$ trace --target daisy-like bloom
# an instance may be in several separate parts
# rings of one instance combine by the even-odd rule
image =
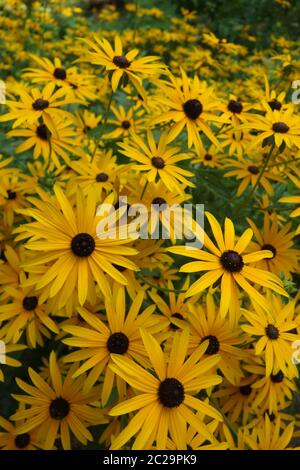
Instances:
[[[104,66],[106,71],[111,72],[111,80],[112,90],[116,91],[119,85],[121,78],[126,77],[134,86],[140,95],[145,97],[145,93],[142,84],[142,79],[146,76],[150,75],[153,76],[161,74],[163,72],[164,68],[162,64],[158,63],[159,57],[153,56],[147,56],[139,58],[136,58],[139,52],[136,48],[127,53],[124,53],[122,43],[120,37],[116,35],[114,42],[114,49],[111,45],[105,38],[100,39],[94,36],[94,42],[84,38],[84,42],[92,49],[83,53],[84,58],[79,60],[96,65]]]
[[[222,160],[224,156],[220,150],[221,149],[217,148],[213,145],[211,145],[208,149],[204,149],[204,151],[199,154],[198,158],[193,161],[193,163],[199,163],[199,162],[203,165],[207,167],[214,168],[218,168],[222,166]]]
[[[235,239],[235,230],[232,221],[228,218],[225,219],[225,231],[223,235],[220,225],[212,214],[205,212],[216,242],[217,242],[217,247],[209,238],[205,232],[204,237],[204,246],[208,251],[201,250],[193,247],[176,246],[168,248],[167,251],[184,256],[188,256],[197,260],[184,265],[180,268],[180,272],[195,273],[203,271],[208,271],[191,285],[186,294],[187,297],[197,294],[221,279],[220,317],[224,318],[229,310],[233,318],[238,315],[240,303],[238,297],[238,285],[265,310],[269,310],[269,304],[263,295],[249,283],[256,283],[262,286],[267,287],[283,295],[287,296],[278,277],[272,273],[251,266],[251,264],[265,258],[272,258],[272,252],[267,250],[261,250],[244,254],[251,240],[253,233],[251,229],[247,229],[237,241]]]
[[[293,394],[297,389],[295,381],[285,376],[280,369],[276,374],[271,374],[270,376],[266,376],[265,366],[261,358],[257,359],[256,363],[244,366],[246,370],[257,375],[258,377],[255,383],[252,385],[253,389],[257,389],[258,392],[253,403],[253,407],[256,408],[260,407],[263,411],[267,411],[271,414],[277,413],[280,410],[286,409],[290,404],[293,398]]]
[[[153,182],[146,185],[146,189],[140,195],[140,187],[144,187],[148,180],[142,180],[141,184],[129,198],[129,202],[131,205],[131,197],[135,196],[134,203],[142,203],[145,207],[140,208],[141,220],[141,224],[146,224],[148,228],[148,233],[155,239],[161,238],[159,233],[161,226],[162,233],[167,232],[162,238],[170,238],[173,242],[177,238],[182,240],[183,228],[183,221],[185,216],[186,226],[192,229],[193,223],[192,218],[192,214],[186,210],[180,205],[184,202],[189,200],[191,196],[189,194],[185,194],[183,189],[176,191],[169,191],[161,179],[158,183]]]
[[[240,419],[243,426],[247,424],[249,420],[249,417],[254,413],[253,404],[254,400],[258,392],[253,387],[257,376],[252,374],[251,375],[241,379],[237,384],[232,384],[225,379],[218,390],[213,392],[213,396],[218,402],[222,410],[227,416],[232,423],[240,423]]]
[[[170,131],[169,140],[172,141],[186,128],[188,136],[188,148],[194,145],[199,152],[203,151],[203,144],[199,133],[202,131],[206,136],[216,147],[221,147],[213,132],[208,125],[209,122],[226,122],[226,119],[218,117],[214,112],[220,110],[220,106],[219,101],[215,98],[213,88],[208,88],[201,84],[197,76],[194,76],[193,80],[189,79],[183,69],[181,69],[181,80],[179,81],[169,73],[170,83],[166,84],[164,81],[161,85],[163,94],[157,98],[161,102],[163,106],[167,107],[167,111],[160,113],[160,116],[154,118],[153,123],[157,124],[171,121],[175,122]]]
[[[260,176],[261,170],[263,166],[263,158],[257,158],[239,157],[236,159],[227,159],[225,166],[233,169],[224,174],[224,177],[230,177],[235,176],[240,183],[236,193],[238,197],[242,195],[249,185],[255,187],[259,178],[259,185],[265,190],[268,195],[273,196],[274,194],[274,190],[270,182],[271,181],[284,181],[283,178],[273,172],[272,173],[272,169],[267,169],[264,171],[262,176]]]
[[[243,156],[251,139],[250,133],[243,129],[243,131],[239,130],[232,130],[232,126],[224,127],[224,132],[220,133],[219,137],[221,142],[221,146],[228,152],[229,156],[236,155],[240,158]]]
[[[0,116],[0,122],[15,120],[13,124],[13,129],[25,123],[29,124],[37,123],[41,117],[44,123],[53,135],[57,135],[56,126],[56,121],[58,118],[63,119],[71,116],[71,114],[59,108],[68,102],[64,99],[60,99],[65,95],[63,88],[61,88],[55,91],[55,83],[50,83],[41,90],[34,88],[28,90],[23,87],[19,87],[16,92],[20,99],[19,101],[15,101],[7,100],[6,103],[10,110],[7,114]]]
[[[75,174],[69,181],[70,193],[75,193],[78,186],[82,189],[84,194],[86,195],[90,192],[94,192],[97,202],[101,201],[102,193],[106,194],[111,192],[114,187],[114,183],[119,172],[120,172],[121,166],[117,165],[116,158],[110,150],[105,153],[96,151],[93,159],[89,154],[84,154],[79,160],[70,162],[68,166],[74,170]]]
[[[202,358],[207,346],[207,341],[186,360],[189,341],[189,332],[187,328],[180,333],[175,331],[172,347],[168,358],[163,352],[159,344],[146,330],[142,329],[141,333],[145,347],[153,367],[150,373],[129,359],[115,355],[112,356],[114,364],[110,366],[113,371],[121,377],[139,393],[134,397],[113,407],[109,414],[113,416],[118,416],[139,410],[130,420],[127,426],[113,441],[111,449],[120,449],[137,433],[132,449],[148,449],[156,440],[156,449],[167,449],[167,439],[169,434],[177,449],[182,450],[186,449],[186,427],[188,423],[210,442],[214,443],[215,439],[203,421],[196,416],[192,410],[196,410],[219,421],[223,421],[221,415],[209,404],[194,396],[198,392],[209,388],[220,383],[222,379],[218,376],[211,373],[211,369],[217,364],[219,357]]]
[[[171,280],[167,282],[167,287],[169,290],[167,303],[163,298],[162,295],[155,291],[148,291],[148,294],[160,311],[169,321],[169,327],[171,331],[175,331],[179,328],[184,329],[187,325],[186,320],[188,316],[189,312],[189,306],[192,302],[197,300],[196,297],[188,300],[186,300],[184,292],[189,288],[190,282],[189,275],[180,289],[182,292],[178,294],[174,292],[174,286]]]
[[[64,89],[64,93],[68,100],[83,101],[84,103],[86,98],[92,100],[96,99],[95,90],[95,85],[92,81],[93,75],[78,72],[78,69],[74,66],[66,69],[59,58],[54,58],[53,62],[46,58],[42,58],[32,54],[30,54],[31,59],[41,68],[31,68],[33,67],[26,68],[23,74],[24,78],[29,78],[34,83],[45,84],[54,83],[56,87]]]
[[[223,112],[222,117],[226,119],[226,122],[231,123],[234,127],[238,126],[242,122],[247,122],[253,118],[253,114],[247,112],[252,108],[251,104],[245,103],[235,96],[234,95],[230,95],[228,103],[222,106],[222,110]]]
[[[36,69],[31,67],[24,69],[23,77],[28,78],[34,83],[39,83],[46,84],[50,82],[53,83],[58,87],[62,87],[66,84],[67,80],[69,74],[71,69],[64,68],[60,59],[56,57],[53,62],[46,58],[42,58],[37,56],[33,54],[28,55],[40,68]]]
[[[71,446],[70,431],[74,434],[78,441],[85,445],[94,439],[87,428],[92,425],[101,424],[106,422],[103,416],[103,412],[91,405],[98,399],[99,389],[95,388],[88,392],[83,392],[84,380],[84,376],[73,381],[72,376],[76,369],[77,365],[75,364],[70,368],[65,378],[62,378],[60,370],[58,366],[55,353],[52,351],[50,355],[50,367],[51,383],[49,384],[42,379],[39,374],[31,368],[28,370],[33,386],[16,377],[17,385],[28,395],[22,395],[14,394],[13,397],[19,402],[30,406],[24,410],[19,410],[10,418],[17,422],[27,419],[23,424],[19,424],[16,428],[18,435],[22,435],[36,429],[39,437],[43,443],[42,447],[46,450],[52,450],[58,436],[64,450],[70,450]]]
[[[3,330],[6,340],[14,343],[18,342],[23,332],[26,331],[26,340],[29,347],[35,348],[37,344],[43,345],[43,336],[50,337],[49,330],[58,334],[58,329],[55,323],[46,311],[46,305],[42,304],[39,305],[39,296],[29,287],[22,286],[26,280],[25,272],[20,272],[20,283],[17,288],[12,286],[6,286],[4,289],[11,299],[11,302],[4,305],[0,305],[0,321],[6,321]]]
[[[239,449],[264,450],[292,450],[292,448],[288,447],[293,436],[294,426],[293,422],[289,423],[287,427],[282,431],[283,424],[279,418],[275,423],[271,422],[269,417],[266,413],[263,426],[255,427],[250,431],[245,427],[239,430],[238,436],[239,446],[238,444]],[[294,446],[294,450],[297,450]]]
[[[296,196],[289,196],[283,197],[279,199],[279,202],[284,203],[295,204],[299,205],[299,206],[290,213],[290,217],[295,218],[293,217],[298,217],[300,216],[300,194],[299,196],[295,195]],[[296,186],[299,191],[300,189],[300,179],[294,178],[293,177],[293,181]],[[296,234],[297,236],[300,232],[300,224],[299,224],[296,230]]]
[[[272,110],[267,103],[263,103],[266,112],[264,116],[257,115],[253,115],[253,118],[250,123],[244,124],[240,128],[253,129],[260,132],[257,136],[252,139],[251,148],[257,148],[266,139],[272,138],[277,148],[280,148],[283,143],[289,148],[292,148],[294,144],[298,148],[300,148],[300,121],[299,117],[293,114],[293,108],[291,107],[285,110],[277,111],[279,110]]]
[[[115,374],[109,367],[112,355],[117,354],[137,361],[147,368],[150,364],[138,330],[143,326],[155,334],[162,328],[166,326],[166,322],[162,322],[160,317],[152,315],[155,309],[154,305],[148,306],[143,312],[139,313],[144,299],[144,291],[139,291],[126,314],[125,291],[123,287],[114,285],[113,299],[106,301],[106,312],[107,324],[86,309],[80,308],[79,313],[87,323],[87,327],[73,326],[64,326],[62,329],[73,336],[62,341],[67,345],[80,348],[81,349],[64,356],[64,362],[84,361],[74,374],[74,378],[89,370],[91,370],[85,382],[85,389],[89,390],[103,373],[104,377],[101,398],[104,407],[108,401],[115,381]],[[126,396],[126,382],[117,376],[116,383],[120,400]]]
[[[36,431],[33,431],[21,434],[17,433],[18,426],[16,426],[12,423],[1,416],[0,419],[0,450],[12,450],[16,451],[21,450],[36,450],[41,449],[41,444],[38,439]]]
[[[47,268],[35,285],[37,289],[44,289],[43,299],[51,298],[59,293],[60,307],[64,306],[70,297],[74,295],[76,289],[80,305],[84,304],[90,290],[95,291],[95,280],[104,296],[109,297],[111,293],[109,282],[104,273],[108,273],[113,279],[122,284],[126,284],[128,280],[112,264],[117,264],[133,270],[138,268],[126,257],[135,255],[137,251],[130,247],[122,246],[132,241],[124,237],[121,232],[116,238],[99,238],[96,233],[96,226],[103,219],[104,215],[96,216],[96,195],[91,191],[86,198],[79,188],[77,192],[76,208],[74,209],[60,187],[56,184],[54,188],[55,196],[54,200],[43,201],[33,198],[29,199],[35,208],[28,209],[27,215],[33,218],[34,222],[22,225],[15,230],[18,234],[17,240],[31,238],[25,246],[36,255],[24,263],[25,271],[47,264]]]
[[[22,137],[26,138],[16,149],[16,153],[24,152],[33,147],[33,156],[36,160],[41,154],[46,162],[53,162],[56,168],[61,168],[60,157],[65,161],[69,161],[69,154],[82,155],[82,151],[77,147],[79,144],[74,128],[72,128],[72,120],[65,120],[61,121],[55,120],[56,134],[52,134],[45,123],[40,123],[28,124],[26,128],[22,128],[10,131],[7,134],[8,137]]]
[[[107,123],[114,126],[114,130],[103,135],[103,139],[121,139],[129,136],[131,132],[138,133],[143,129],[144,119],[139,117],[143,115],[143,109],[137,113],[137,117],[134,116],[134,108],[130,108],[126,111],[124,107],[121,105],[117,107],[112,105],[111,110],[115,117],[115,119],[109,119]]]
[[[240,361],[247,356],[247,352],[240,347],[245,342],[245,338],[239,326],[232,326],[224,319],[220,318],[219,314],[214,301],[213,295],[209,293],[206,298],[206,308],[199,304],[189,304],[190,314],[187,319],[191,325],[190,352],[193,351],[206,340],[208,340],[208,345],[205,353],[208,357],[217,354],[220,356],[220,360],[216,366],[228,381],[234,384],[238,382],[244,375],[241,369]]]
[[[132,133],[128,141],[120,143],[121,153],[132,160],[135,160],[139,163],[129,165],[136,171],[146,172],[146,177],[148,182],[157,182],[157,180],[161,180],[169,191],[177,190],[181,191],[183,185],[191,187],[196,186],[190,181],[186,177],[190,178],[194,176],[191,172],[179,167],[178,163],[184,160],[190,159],[191,155],[184,153],[179,153],[180,148],[167,145],[169,138],[168,133],[163,133],[160,137],[157,143],[151,131],[147,131],[147,143],[139,136]]]
[[[256,338],[254,346],[256,355],[263,355],[266,367],[266,377],[277,374],[280,371],[289,377],[294,377],[298,374],[296,367],[292,360],[292,355],[293,351],[292,346],[293,342],[300,339],[300,336],[291,332],[297,325],[296,321],[292,321],[295,304],[294,300],[285,304],[275,296],[268,292],[266,300],[270,306],[267,311],[261,308],[256,302],[252,301],[254,309],[253,311],[243,309],[242,312],[248,323],[241,326],[243,330]]]
[[[284,273],[286,278],[291,278],[291,272],[296,272],[299,267],[299,259],[300,251],[293,248],[293,239],[295,235],[295,232],[291,231],[291,223],[286,224],[282,229],[278,225],[278,219],[276,213],[272,216],[265,212],[263,227],[261,231],[250,219],[247,219],[253,231],[256,240],[251,242],[249,246],[249,250],[270,250],[273,254],[272,258],[262,260],[256,264],[260,267],[276,274]]]
[[[9,174],[5,175],[1,178],[0,191],[0,207],[3,211],[3,218],[4,224],[11,227],[14,225],[15,221],[20,219],[20,217],[17,213],[18,210],[28,206],[29,205],[26,197],[28,193],[35,189],[36,185],[34,180],[25,174],[20,172],[17,168],[11,168]]]
[[[266,75],[264,76],[265,86],[265,91],[262,97],[264,102],[267,101],[268,104],[272,111],[276,110],[279,111],[284,107],[282,106],[287,107],[284,104],[286,93],[284,92],[277,93],[275,89],[270,89],[270,84]],[[264,107],[261,104],[259,110],[265,111]]]

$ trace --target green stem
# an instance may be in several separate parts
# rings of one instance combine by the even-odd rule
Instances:
[[[160,291],[165,292],[181,293],[185,293],[187,291],[185,290],[178,290],[165,288],[158,286],[155,284],[148,281],[141,273],[137,273],[137,275],[140,279],[151,287],[152,287]]]
[[[242,204],[242,202],[237,206],[236,215],[237,217],[239,213],[242,206],[242,205],[246,205],[251,199],[255,192],[263,176],[271,158],[273,151],[275,147],[275,142],[274,142],[271,147],[267,156],[265,159],[264,163],[261,170],[256,182],[253,187],[251,191],[246,199]]]
[[[95,146],[94,150],[92,154],[92,159],[94,159],[98,146],[105,130],[107,123],[110,109],[114,93],[112,90],[110,96],[109,100],[105,113],[103,121],[101,124],[100,128],[100,132],[98,137],[95,141]]]
[[[147,180],[143,188],[142,193],[140,199],[142,200],[144,195],[149,182],[148,180]]]

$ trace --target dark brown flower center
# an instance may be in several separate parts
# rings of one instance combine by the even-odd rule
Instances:
[[[231,250],[230,250],[223,252],[221,256],[220,261],[223,267],[226,271],[233,272],[240,272],[242,269],[244,265],[243,259],[241,255],[235,251]]]
[[[245,386],[241,386],[239,390],[242,395],[245,396],[249,396],[251,394],[252,388],[250,385],[243,385]]]
[[[183,386],[181,382],[175,378],[168,378],[163,381],[160,384],[158,392],[158,397],[160,402],[164,407],[171,408],[178,407],[184,400],[185,395]]]
[[[272,258],[268,258],[268,259],[272,259],[275,258],[277,251],[275,247],[273,245],[269,244],[266,244],[262,246],[261,250],[268,250],[272,252],[273,254]]]
[[[131,64],[126,57],[127,56],[114,56],[113,61],[114,64],[118,67],[123,69],[124,68],[128,68]]]
[[[210,355],[212,355],[217,354],[220,348],[220,344],[219,341],[216,336],[210,335],[203,337],[200,344],[202,344],[205,340],[209,340],[209,341],[205,354]]]
[[[207,161],[211,161],[213,159],[212,155],[211,155],[207,153],[204,155],[204,159]]]
[[[277,122],[273,124],[272,129],[274,132],[279,133],[287,133],[289,130],[290,129],[288,125],[283,122]]]
[[[113,333],[108,339],[107,344],[107,348],[111,354],[112,353],[113,353],[122,355],[126,353],[129,347],[129,342],[128,338],[125,334],[121,332],[116,332],[118,333]]]
[[[12,200],[16,199],[17,195],[17,193],[16,192],[9,189],[7,191],[7,198],[8,200]]]
[[[102,172],[98,174],[97,174],[96,178],[96,182],[106,182],[108,179],[109,178],[107,174],[103,172]]]
[[[38,298],[35,296],[27,296],[23,298],[22,304],[24,309],[28,311],[32,311],[37,307],[38,303]]]
[[[203,106],[201,102],[196,99],[192,99],[187,101],[183,104],[183,109],[187,117],[191,119],[191,120],[195,120],[199,117],[203,110]]]
[[[153,166],[157,169],[163,169],[165,166],[165,162],[163,158],[156,156],[158,157],[153,157],[151,160]]]
[[[271,381],[274,383],[281,383],[284,379],[284,375],[282,371],[281,370],[276,374],[271,374]]]
[[[128,130],[131,126],[131,124],[128,120],[124,120],[121,125],[124,130]]]
[[[230,100],[227,106],[227,109],[231,112],[237,114],[241,113],[243,109],[243,107],[242,103],[238,100]]]
[[[36,131],[37,136],[41,139],[45,141],[49,141],[51,136],[51,133],[45,124],[40,124],[42,125],[37,126]]]
[[[62,68],[55,68],[55,69],[53,73],[53,74],[56,79],[65,80],[67,76],[66,70]]]
[[[282,106],[282,105],[278,100],[274,99],[268,102],[268,103],[270,107],[273,111],[276,110],[281,110]]]
[[[165,209],[167,204],[166,200],[164,198],[160,197],[155,197],[152,201],[152,205],[153,205],[155,210],[161,211]]]
[[[40,98],[33,102],[32,107],[34,110],[38,110],[41,111],[45,109],[49,106],[49,101],[41,98]]]
[[[15,438],[14,442],[15,446],[19,449],[23,449],[27,447],[30,443],[30,434],[28,433],[22,433],[24,434],[17,435]]]
[[[86,233],[80,233],[73,237],[73,238],[71,242],[71,249],[73,253],[77,256],[81,257],[85,257],[90,256],[93,252],[95,248],[95,243],[94,239],[90,234]]]
[[[269,323],[265,329],[266,334],[269,339],[274,340],[278,339],[280,334],[278,328],[274,325]]]
[[[256,165],[250,165],[248,166],[248,170],[251,174],[255,175],[259,174],[260,170],[259,169]]]
[[[61,420],[65,418],[69,414],[70,410],[70,405],[68,401],[63,398],[60,397],[53,400],[52,401],[49,408],[49,413],[52,418],[56,420]]]

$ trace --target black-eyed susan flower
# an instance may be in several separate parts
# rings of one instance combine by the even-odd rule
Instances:
[[[198,392],[222,382],[220,377],[210,373],[219,360],[218,356],[202,359],[203,355],[207,346],[207,341],[186,360],[189,341],[189,332],[186,328],[182,333],[175,332],[170,356],[166,357],[157,341],[145,330],[141,330],[142,337],[153,368],[152,374],[129,359],[115,355],[112,357],[114,364],[110,366],[113,371],[139,392],[136,396],[113,407],[109,414],[113,416],[130,413],[137,410],[137,412],[129,421],[128,425],[113,441],[111,449],[119,449],[137,434],[132,449],[143,449],[149,447],[156,441],[157,449],[166,449],[168,434],[169,433],[177,448],[181,450],[186,449],[185,431],[187,423],[211,442],[214,442],[214,438],[203,421],[198,418],[191,410],[196,410],[222,422],[222,416],[210,405],[204,401],[194,396]]]
[[[128,280],[112,264],[116,264],[132,269],[136,269],[135,265],[126,258],[137,253],[133,248],[125,246],[130,240],[119,235],[117,239],[111,238],[99,238],[96,233],[96,226],[104,215],[96,217],[96,195],[91,191],[86,198],[80,190],[77,191],[77,199],[75,211],[68,199],[59,186],[54,185],[55,199],[49,202],[31,199],[31,203],[37,208],[29,209],[27,215],[33,217],[36,221],[22,226],[15,230],[19,233],[18,239],[31,238],[25,245],[28,249],[35,253],[35,257],[24,263],[26,270],[46,263],[47,268],[40,278],[36,285],[37,289],[44,289],[44,298],[53,297],[59,293],[60,305],[64,306],[77,288],[78,302],[83,305],[90,289],[95,290],[95,281],[105,296],[110,296],[111,292],[108,280],[104,273],[108,273],[113,278],[122,284],[126,284]],[[43,255],[39,253],[47,250]]]
[[[16,426],[8,420],[1,416],[0,419],[0,450],[12,450],[16,451],[21,450],[37,450],[42,448],[41,444],[38,439],[37,432],[33,431],[21,434],[17,433],[17,426]]]
[[[216,354],[220,355],[220,360],[216,366],[227,380],[235,385],[244,375],[241,366],[241,360],[247,358],[247,352],[241,346],[245,342],[245,338],[239,326],[232,326],[226,320],[221,318],[213,298],[213,295],[209,293],[206,298],[206,305],[204,306],[197,304],[189,304],[190,313],[188,317],[188,321],[191,326],[190,352],[193,351],[207,339],[208,343],[205,353],[206,356],[212,356]]]
[[[272,173],[272,168],[267,168],[262,174],[262,170],[265,156],[259,155],[255,155],[255,158],[243,157],[239,157],[235,159],[227,159],[224,167],[229,168],[233,168],[224,174],[224,177],[235,177],[240,183],[237,190],[237,197],[241,196],[250,185],[252,188],[258,185],[262,187],[270,197],[274,195],[274,190],[271,181],[279,181],[284,182],[283,178],[273,172]]]
[[[6,104],[11,110],[7,113],[0,116],[0,122],[4,122],[14,120],[13,128],[17,127],[26,123],[30,124],[37,123],[40,118],[42,118],[45,124],[52,134],[57,135],[56,126],[55,122],[57,118],[63,119],[72,115],[68,112],[60,108],[67,102],[64,98],[64,92],[62,88],[55,91],[55,84],[50,83],[41,90],[37,88],[27,89],[23,87],[18,87],[16,94],[21,99],[18,101],[7,100]]]
[[[280,370],[276,373],[266,376],[265,366],[262,359],[259,357],[256,363],[244,366],[246,370],[257,375],[257,381],[252,385],[253,389],[258,389],[258,392],[253,403],[253,407],[262,409],[264,411],[268,411],[269,414],[276,413],[280,410],[286,409],[292,403],[293,394],[297,388],[296,386],[295,379],[290,379]]]
[[[247,323],[241,326],[244,331],[255,338],[255,354],[260,356],[263,352],[266,368],[266,376],[268,377],[272,374],[276,374],[280,371],[289,377],[293,377],[298,374],[296,367],[292,360],[292,343],[298,339],[299,341],[299,335],[293,333],[290,331],[297,327],[297,323],[291,319],[295,306],[295,302],[291,301],[284,305],[274,295],[269,294],[266,299],[269,305],[267,310],[262,309],[256,302],[253,301],[254,311],[246,310],[243,309],[243,315],[246,319]]]
[[[272,258],[265,259],[257,263],[258,267],[265,269],[278,275],[282,272],[287,278],[291,278],[291,272],[296,272],[298,269],[300,251],[294,248],[293,249],[295,232],[291,231],[291,223],[286,224],[281,228],[279,227],[277,213],[272,216],[265,212],[263,228],[260,231],[258,226],[248,218],[248,222],[253,231],[255,238],[249,245],[249,250],[270,250],[273,254]]]
[[[271,258],[272,252],[265,250],[261,250],[250,253],[244,254],[251,240],[253,233],[251,229],[247,229],[236,242],[234,225],[230,219],[226,217],[225,224],[225,230],[224,237],[219,224],[213,215],[207,212],[206,215],[216,242],[217,246],[213,243],[206,233],[204,235],[204,246],[208,251],[201,250],[190,246],[179,246],[168,248],[170,252],[184,256],[188,256],[197,260],[183,265],[180,269],[182,272],[193,273],[204,271],[208,271],[191,285],[186,294],[187,297],[200,293],[208,287],[213,285],[221,278],[220,316],[223,318],[229,310],[234,317],[239,310],[238,285],[264,309],[268,310],[269,304],[261,293],[253,287],[253,283],[268,287],[283,295],[287,295],[283,289],[280,279],[272,273],[252,267],[251,264],[265,258]]]
[[[169,325],[170,330],[174,331],[179,328],[184,329],[187,325],[186,321],[189,313],[189,305],[197,300],[197,297],[187,300],[185,297],[185,292],[188,288],[190,284],[190,280],[188,276],[181,288],[179,293],[175,292],[173,283],[169,280],[167,283],[168,295],[167,301],[165,301],[162,295],[158,292],[154,290],[148,292],[148,294],[162,314],[169,320]]]
[[[114,49],[111,45],[104,37],[100,39],[94,35],[94,42],[84,38],[84,42],[90,47],[89,51],[85,52],[82,61],[86,61],[95,65],[103,66],[109,72],[111,72],[111,80],[112,90],[116,91],[119,85],[121,79],[125,74],[141,96],[146,96],[142,86],[142,78],[148,75],[159,75],[163,70],[163,65],[158,62],[159,57],[153,56],[148,56],[137,58],[139,51],[134,49],[124,54],[122,43],[120,38],[117,34],[114,41]]]
[[[148,130],[147,135],[147,144],[138,134],[131,134],[130,139],[123,143],[118,144],[122,148],[121,153],[127,157],[138,162],[137,164],[131,164],[132,168],[137,171],[146,172],[145,176],[148,182],[156,182],[160,179],[169,191],[182,191],[182,186],[194,187],[194,184],[186,177],[193,178],[193,173],[184,169],[179,166],[180,162],[191,158],[191,155],[179,152],[180,148],[167,145],[169,138],[167,133],[162,134],[158,142],[156,142],[152,132]]]
[[[20,283],[17,288],[12,286],[8,286],[4,287],[5,292],[9,295],[10,302],[5,305],[0,305],[0,321],[5,321],[3,328],[6,340],[17,344],[24,331],[28,346],[34,348],[38,345],[43,345],[43,336],[50,337],[50,331],[58,334],[58,329],[55,323],[46,310],[46,304],[39,304],[39,297],[37,293],[33,291],[31,287],[23,287],[26,277],[24,272],[20,272]]]
[[[293,113],[293,108],[289,108],[286,110],[272,110],[266,102],[264,106],[266,112],[264,116],[255,115],[255,119],[253,118],[249,124],[244,124],[240,127],[248,129],[253,129],[259,132],[257,136],[252,139],[251,148],[258,146],[266,139],[272,138],[277,148],[280,148],[283,143],[289,148],[295,145],[298,148],[300,148],[300,120],[298,116]]]
[[[212,143],[219,147],[220,145],[209,125],[212,122],[227,122],[224,119],[219,117],[216,113],[220,108],[219,102],[214,95],[213,89],[203,86],[196,74],[192,80],[189,79],[183,69],[181,69],[181,80],[177,82],[176,78],[169,73],[170,83],[162,82],[162,95],[157,98],[162,105],[168,109],[153,120],[155,124],[172,121],[175,123],[170,129],[169,140],[172,141],[186,128],[188,139],[188,147],[195,146],[198,151],[202,150],[203,146],[200,134],[201,130]]]
[[[122,167],[116,163],[116,157],[110,149],[106,152],[96,151],[93,159],[89,154],[84,154],[79,160],[70,162],[69,166],[75,173],[69,181],[70,193],[76,192],[77,187],[80,187],[86,196],[90,192],[94,192],[97,202],[102,202],[103,194],[108,194],[113,190],[115,181]]]
[[[92,425],[105,423],[106,421],[103,415],[103,411],[91,405],[98,397],[99,390],[95,388],[87,392],[83,392],[84,380],[84,376],[73,381],[72,376],[76,369],[76,363],[70,368],[66,377],[62,377],[57,362],[55,352],[50,353],[50,367],[51,383],[49,384],[42,379],[38,373],[31,368],[29,368],[28,372],[33,385],[30,385],[24,381],[18,378],[16,380],[17,384],[27,395],[14,394],[14,399],[29,406],[24,410],[19,410],[10,418],[17,422],[27,419],[23,424],[18,424],[16,428],[19,436],[34,430],[38,430],[39,436],[43,442],[42,447],[46,450],[51,450],[58,437],[64,450],[70,450],[71,446],[70,431],[74,434],[78,441],[85,445],[94,439],[87,428]]]
[[[81,348],[77,351],[72,352],[63,358],[67,362],[82,361],[82,365],[74,373],[74,378],[90,370],[84,386],[88,391],[103,374],[103,384],[101,398],[104,407],[109,400],[115,380],[115,373],[108,367],[111,362],[112,354],[118,354],[128,358],[133,359],[147,367],[149,364],[145,350],[138,330],[143,326],[155,332],[165,325],[159,325],[160,318],[152,315],[155,309],[155,305],[150,305],[140,313],[141,308],[144,297],[144,291],[140,291],[135,298],[126,315],[125,292],[123,287],[115,285],[113,298],[105,303],[107,324],[85,309],[79,309],[79,313],[86,322],[86,327],[76,326],[64,326],[62,329],[73,336],[62,341],[67,345]],[[126,382],[118,376],[116,381],[119,398],[123,399],[126,394]]]
[[[115,117],[114,119],[109,119],[107,123],[114,127],[112,131],[105,134],[103,136],[104,139],[121,139],[129,136],[133,132],[139,134],[144,127],[143,110],[139,110],[135,115],[133,106],[126,111],[124,107],[120,106],[116,107],[112,104],[111,110]]]
[[[29,124],[24,128],[9,131],[7,135],[10,137],[21,137],[26,138],[22,143],[17,146],[16,151],[18,153],[27,151],[33,147],[33,155],[36,160],[41,154],[48,164],[49,161],[54,163],[55,167],[61,168],[60,158],[64,161],[68,161],[69,156],[72,152],[73,155],[82,155],[82,152],[76,147],[79,143],[74,129],[72,127],[72,120],[55,121],[56,134],[52,134],[44,122]]]

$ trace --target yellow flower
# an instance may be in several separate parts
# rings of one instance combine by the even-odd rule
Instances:
[[[138,434],[132,447],[133,450],[149,448],[155,440],[158,449],[166,449],[168,432],[178,449],[182,450],[186,449],[185,431],[187,422],[203,436],[213,443],[215,439],[209,431],[207,427],[191,410],[196,410],[222,422],[222,417],[212,406],[193,395],[201,390],[206,389],[221,382],[221,378],[216,375],[209,373],[219,360],[219,356],[201,359],[207,346],[206,341],[187,360],[186,358],[189,341],[189,332],[186,328],[182,333],[176,332],[173,338],[172,348],[168,360],[157,341],[146,330],[141,330],[142,337],[153,368],[152,374],[129,359],[115,355],[112,357],[114,364],[110,366],[113,371],[139,392],[136,396],[113,407],[109,414],[113,416],[117,416],[139,410],[129,422],[127,426],[113,441],[111,449],[119,449],[136,434]]]
[[[119,85],[121,79],[124,75],[130,80],[141,96],[145,97],[145,93],[142,86],[142,78],[148,75],[159,75],[163,70],[163,66],[157,62],[159,58],[154,56],[147,56],[139,58],[136,58],[139,52],[136,48],[125,54],[124,54],[121,40],[119,36],[115,36],[114,49],[105,38],[100,39],[94,36],[95,43],[85,38],[84,42],[92,49],[84,53],[84,58],[79,60],[88,62],[92,64],[104,66],[107,71],[111,72],[111,80],[112,90],[116,91]]]
[[[168,147],[167,143],[169,139],[167,132],[162,134],[158,142],[156,142],[151,131],[147,131],[147,145],[142,138],[135,134],[131,134],[130,139],[125,143],[120,143],[121,153],[129,158],[138,162],[138,164],[131,164],[131,167],[135,170],[146,172],[146,177],[148,182],[156,182],[160,179],[169,191],[182,191],[182,185],[194,187],[194,184],[185,177],[193,177],[193,173],[179,167],[178,163],[184,160],[190,159],[191,155],[184,153],[179,153],[179,147]]]
[[[42,379],[39,374],[30,367],[28,371],[33,386],[18,378],[16,379],[17,385],[28,395],[13,395],[14,399],[30,406],[24,410],[19,410],[11,417],[14,421],[18,421],[26,419],[24,423],[17,426],[18,436],[34,430],[38,430],[39,435],[43,441],[43,449],[48,450],[52,449],[57,438],[59,437],[64,450],[71,450],[70,430],[82,444],[86,445],[88,440],[92,442],[93,438],[87,427],[91,425],[101,424],[106,422],[103,416],[103,412],[91,404],[96,401],[99,391],[96,387],[87,393],[83,392],[84,376],[73,381],[72,376],[77,368],[75,363],[69,370],[64,380],[58,367],[55,353],[52,351],[50,355],[50,369],[51,383],[49,384]]]
[[[194,273],[204,271],[209,271],[192,284],[186,293],[187,297],[197,294],[221,279],[220,315],[223,319],[229,310],[233,320],[239,311],[238,286],[239,286],[264,309],[268,311],[269,305],[264,296],[255,289],[248,281],[270,288],[282,295],[288,296],[283,289],[281,281],[272,273],[252,267],[251,264],[265,258],[271,258],[272,252],[265,250],[256,251],[251,253],[243,254],[247,248],[251,240],[253,233],[251,229],[246,230],[236,243],[235,238],[235,230],[231,219],[225,218],[225,233],[223,237],[221,227],[213,215],[207,212],[206,214],[214,236],[217,243],[217,247],[205,233],[204,237],[204,245],[209,252],[192,247],[187,247],[179,246],[168,248],[170,252],[196,259],[197,261],[191,262],[182,266],[180,272]]]

